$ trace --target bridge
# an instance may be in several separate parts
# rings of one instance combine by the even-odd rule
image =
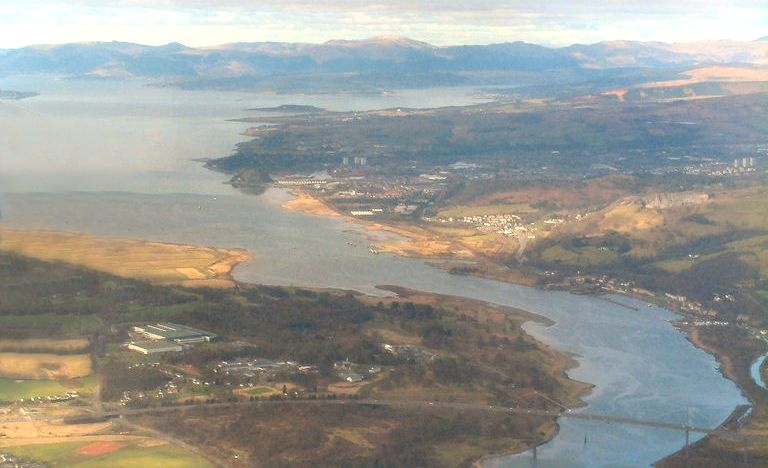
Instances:
[[[214,403],[202,403],[139,408],[123,408],[108,410],[91,410],[87,419],[111,419],[143,414],[173,412],[199,408],[225,408],[245,406],[274,405],[338,405],[385,406],[395,408],[485,412],[557,418],[568,418],[594,421],[610,424],[618,424],[674,430],[689,433],[713,434],[714,433],[735,435],[735,432],[724,427],[732,421],[739,422],[752,407],[748,405],[739,406],[725,422],[715,429],[687,424],[642,419],[585,412],[577,412],[563,406],[554,400],[549,400],[563,408],[563,410],[555,410],[471,403],[409,400],[363,399],[278,399],[276,400],[243,400]],[[48,419],[43,414],[35,413],[22,416],[0,417],[0,422],[39,420]]]
[[[698,433],[709,434],[726,431],[721,427],[715,429],[679,423],[647,420],[628,417],[606,415],[586,412],[576,412],[568,409],[564,411],[517,407],[511,407],[465,403],[430,401],[401,400],[357,399],[323,399],[319,400],[297,399],[286,399],[284,400],[264,400],[228,402],[204,404],[179,405],[132,409],[119,409],[94,413],[93,416],[99,418],[115,418],[142,414],[170,412],[196,408],[224,408],[251,405],[351,405],[385,406],[396,408],[466,411],[476,411],[533,416],[580,419],[608,423],[648,427],[675,430],[690,433]]]
[[[365,399],[314,399],[242,400],[216,403],[175,405],[132,409],[126,408],[91,411],[91,415],[77,422],[128,417],[143,414],[173,412],[203,408],[235,408],[248,406],[275,405],[305,405],[382,406],[407,409],[418,409],[430,411],[466,411],[553,418],[569,418],[600,422],[608,424],[619,424],[685,432],[685,441],[684,450],[688,453],[690,433],[727,435],[732,438],[741,439],[749,437],[728,428],[732,423],[738,425],[751,409],[749,405],[738,406],[727,420],[716,428],[701,427],[694,425],[591,413],[587,411],[577,412],[563,406],[560,402],[546,398],[563,409],[549,410],[523,407],[451,402],[407,400]],[[531,449],[534,460],[537,458],[537,446]],[[0,422],[9,422],[11,418],[0,418]],[[43,415],[37,414],[38,418],[46,419]]]
[[[112,418],[151,413],[176,411],[194,408],[223,408],[247,405],[281,405],[285,404],[300,405],[364,405],[427,410],[476,411],[495,413],[588,420],[611,424],[619,424],[680,431],[685,433],[685,444],[683,448],[687,458],[690,445],[690,433],[713,434],[723,435],[740,440],[750,437],[728,429],[728,425],[734,422],[738,424],[751,410],[751,406],[743,405],[736,408],[726,421],[716,428],[699,427],[694,425],[607,415],[587,412],[576,412],[551,399],[554,404],[561,406],[563,410],[546,410],[531,408],[448,402],[404,400],[356,399],[297,400],[287,399],[285,400],[261,400],[187,405],[134,409],[123,409],[93,414],[98,417]],[[533,460],[537,459],[538,446],[534,445],[531,450]],[[745,451],[744,459],[748,466],[748,456]]]

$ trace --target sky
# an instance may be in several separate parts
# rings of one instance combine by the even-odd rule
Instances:
[[[114,40],[154,45],[178,42],[195,47],[235,42],[258,42],[265,41],[318,43],[333,39],[360,39],[383,35],[399,35],[440,45],[499,43],[518,40],[549,46],[559,46],[608,40],[654,40],[666,42],[685,42],[716,39],[751,40],[768,35],[768,5],[765,0],[592,0],[394,0],[385,2],[378,0],[100,0],[0,0],[0,48],[13,48],[27,45]]]

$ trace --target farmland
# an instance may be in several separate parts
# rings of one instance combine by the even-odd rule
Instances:
[[[101,441],[96,438],[85,441],[10,446],[2,447],[2,450],[23,459],[41,461],[53,467],[74,467],[83,468],[108,466],[118,468],[126,468],[159,466],[173,468],[203,468],[211,466],[205,459],[160,440],[131,437],[121,437]]]
[[[0,378],[0,402],[16,401],[22,399],[28,399],[32,397],[44,397],[54,395],[63,395],[69,392],[75,391],[81,394],[86,394],[92,392],[94,388],[94,382],[90,377],[82,378],[62,380],[23,380],[4,378]]]
[[[40,379],[45,380],[70,379],[88,376],[91,372],[91,361],[89,355],[61,355],[45,353],[7,353],[0,353],[0,376],[15,379]]]
[[[81,338],[57,340],[46,338],[20,339],[0,338],[0,351],[33,352],[61,352],[68,353],[82,351],[88,348],[89,344],[87,339]]]
[[[77,392],[81,394],[93,393],[94,385],[93,379],[89,377],[93,371],[90,356],[86,354],[68,354],[62,355],[47,353],[25,353],[3,352],[0,355],[0,401],[13,401],[35,397],[61,396],[69,392]]]

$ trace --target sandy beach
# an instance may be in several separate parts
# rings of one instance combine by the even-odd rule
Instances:
[[[310,195],[305,191],[294,189],[291,193],[296,197],[282,204],[282,207],[289,210],[317,216],[330,216],[335,217],[342,216],[325,203],[317,198]]]
[[[447,236],[417,225],[395,224],[386,224],[372,220],[344,214],[337,211],[327,203],[305,190],[295,189],[291,192],[295,198],[280,205],[286,209],[316,216],[341,217],[349,221],[365,227],[368,238],[377,252],[389,253],[405,257],[431,259],[437,261],[435,266],[448,270],[466,265],[457,262],[472,261],[472,270],[469,274],[505,282],[530,286],[535,285],[538,276],[522,268],[510,269],[487,258],[487,245],[474,244],[472,237],[464,238],[460,241],[454,236]],[[491,253],[498,253],[498,248]]]
[[[473,259],[477,256],[465,246],[453,240],[446,239],[433,232],[418,226],[397,224],[384,224],[374,221],[348,215],[338,212],[327,203],[307,191],[295,188],[292,193],[296,198],[282,204],[283,208],[290,210],[312,215],[321,216],[342,217],[352,222],[365,226],[369,234],[369,239],[375,243],[376,251],[391,253],[402,256],[411,257],[434,258]],[[397,239],[382,240],[375,233],[383,233],[395,234]]]

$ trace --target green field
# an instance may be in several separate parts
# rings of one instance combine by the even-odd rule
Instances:
[[[693,259],[687,257],[683,258],[677,258],[664,260],[653,263],[653,266],[668,272],[675,273],[680,273],[703,261],[712,259],[717,256],[720,252],[707,255],[703,255],[697,258]]]
[[[98,332],[102,326],[102,322],[96,315],[54,314],[37,314],[33,315],[0,315],[0,329],[7,331],[14,331],[14,337],[36,337],[41,336],[63,338],[80,338]]]
[[[82,448],[93,444],[93,442],[70,442],[51,444],[43,444],[3,447],[2,450],[20,458],[44,462],[52,467],[76,467],[83,468],[108,466],[112,468],[156,467],[171,468],[206,468],[212,466],[207,461],[200,457],[170,444],[142,447],[139,441],[131,440],[118,443],[126,445],[112,452],[99,455],[91,455],[77,452]]]
[[[557,262],[573,266],[592,266],[609,264],[616,261],[619,257],[617,253],[611,249],[601,249],[597,247],[588,246],[578,248],[566,249],[559,245],[555,245],[546,249],[542,253],[542,259],[549,262]]]
[[[92,393],[94,389],[94,380],[90,377],[81,378],[64,381],[50,380],[17,380],[4,378],[0,378],[0,401],[16,401],[20,399],[26,399],[38,396],[43,397],[55,395],[62,395],[69,391],[76,391],[82,394]]]
[[[724,252],[733,252],[739,254],[742,259],[748,263],[753,265],[764,275],[768,274],[768,236],[760,235],[742,240],[728,243],[724,245],[722,249],[707,255],[700,255],[697,259],[683,258],[668,259],[654,263],[654,266],[673,273],[679,273],[688,269],[694,265],[703,261],[711,259]]]
[[[762,190],[754,192],[739,193],[733,196],[709,205],[702,213],[714,222],[721,225],[729,225],[738,228],[748,228],[765,229],[768,224],[768,192]]]

